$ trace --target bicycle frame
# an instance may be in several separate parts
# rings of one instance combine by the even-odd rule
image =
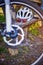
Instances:
[[[6,18],[6,28],[7,32],[11,32],[11,20],[12,22],[11,18],[10,7],[10,0],[5,0],[5,6]]]
[[[3,39],[5,42],[6,43],[10,46],[16,46],[20,44],[21,44],[21,43],[24,39],[24,33],[23,29],[19,26],[14,24],[13,26],[12,21],[10,9],[10,0],[5,0],[5,8],[6,20],[6,26],[4,30],[3,29],[3,33],[1,29],[0,32],[3,37]],[[22,39],[18,40],[18,36],[22,37],[20,38]],[[15,38],[15,42],[14,43],[10,41],[13,41]],[[20,32],[17,31],[20,30],[21,31],[21,35]],[[6,39],[9,38],[11,39]]]

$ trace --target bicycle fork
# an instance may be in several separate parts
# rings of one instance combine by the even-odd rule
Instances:
[[[4,30],[3,29],[3,33],[2,31],[1,34],[3,37],[4,42],[8,44],[10,46],[16,46],[20,44],[21,44],[21,43],[24,39],[24,33],[23,29],[19,26],[14,24],[15,25],[12,25],[12,21],[10,9],[10,0],[5,0],[5,7],[6,19],[6,26]],[[22,37],[21,38],[19,41],[18,36]],[[15,42],[14,43],[12,42],[15,38]],[[21,35],[19,31],[19,29],[21,31]],[[0,31],[1,31],[1,30],[0,29]],[[8,39],[9,38],[11,39]]]
[[[5,0],[5,6],[6,18],[6,30],[7,32],[11,32],[11,21],[12,23],[11,17],[10,6],[10,0]]]

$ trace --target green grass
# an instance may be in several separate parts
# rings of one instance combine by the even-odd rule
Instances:
[[[31,32],[33,35],[39,35],[39,31],[36,29],[32,29]]]
[[[0,14],[0,22],[5,22],[5,18],[4,15]]]
[[[29,28],[30,33],[32,33],[34,35],[39,35],[39,30],[38,32],[39,25],[37,21],[36,23],[31,25]]]
[[[8,53],[7,47],[6,49],[4,46],[1,46],[0,49],[0,53]]]

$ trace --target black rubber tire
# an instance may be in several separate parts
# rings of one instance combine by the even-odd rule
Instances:
[[[15,4],[13,3],[18,4],[19,4],[27,6],[32,9],[43,19],[43,12],[39,6],[35,3],[28,0],[11,0],[11,4]]]
[[[20,4],[26,6],[27,6],[35,11],[41,18],[42,20],[43,18],[43,12],[39,6],[35,3],[30,1],[31,0],[10,0],[10,4]],[[0,6],[1,8],[4,4],[5,6],[4,0],[1,0],[0,2]]]

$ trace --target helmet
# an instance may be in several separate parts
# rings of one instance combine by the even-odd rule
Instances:
[[[18,10],[16,18],[22,19],[23,20],[24,19],[28,21],[29,21],[33,18],[33,14],[32,10],[27,7],[23,7],[25,8],[22,8]]]

